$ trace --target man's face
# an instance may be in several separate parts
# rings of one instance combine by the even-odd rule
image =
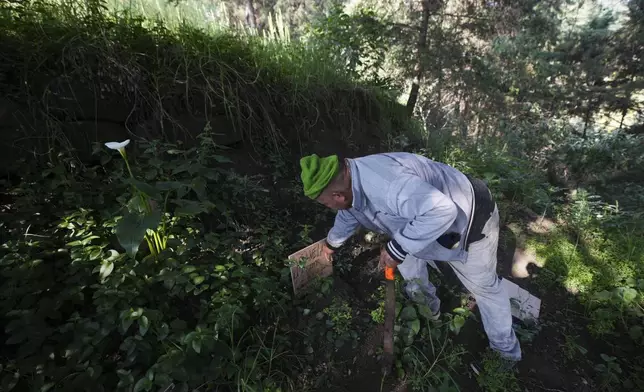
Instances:
[[[316,200],[320,203],[331,209],[336,210],[340,210],[349,209],[352,203],[350,197],[349,197],[343,193],[337,192],[329,193],[323,192]]]

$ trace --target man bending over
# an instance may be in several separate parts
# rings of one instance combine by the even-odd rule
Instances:
[[[301,175],[305,195],[337,211],[334,225],[328,233],[324,252],[328,258],[351,237],[360,226],[389,236],[389,241],[381,251],[379,264],[397,267],[405,281],[405,291],[412,300],[425,303],[430,309],[436,319],[440,316],[440,304],[435,287],[428,279],[427,262],[439,261],[448,263],[466,288],[473,294],[479,307],[484,328],[493,349],[512,363],[521,359],[521,348],[513,330],[509,297],[502,288],[496,272],[499,219],[497,206],[488,188],[482,181],[470,178],[454,168],[415,154],[397,152],[371,155],[358,158],[341,160],[335,155],[322,158],[314,154],[301,159]]]

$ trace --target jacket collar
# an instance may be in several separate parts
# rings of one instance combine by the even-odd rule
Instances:
[[[349,165],[350,172],[351,178],[351,184],[352,188],[353,196],[352,208],[358,211],[362,211],[364,208],[365,199],[360,184],[360,176],[354,159],[346,159]]]

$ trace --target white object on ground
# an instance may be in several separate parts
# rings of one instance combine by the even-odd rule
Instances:
[[[501,285],[505,290],[510,298],[512,315],[520,320],[525,321],[529,319],[536,320],[538,319],[540,310],[541,300],[507,279],[501,279]]]

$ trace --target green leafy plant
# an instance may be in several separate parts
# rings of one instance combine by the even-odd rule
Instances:
[[[336,297],[329,306],[322,310],[328,316],[330,321],[329,325],[336,333],[341,335],[349,332],[352,322],[352,311],[350,306],[347,302]]]
[[[542,325],[536,320],[528,318],[519,322],[513,323],[513,328],[515,331],[518,338],[523,342],[533,342],[536,337],[542,329]]]
[[[615,321],[619,321],[623,327],[629,331],[629,335],[636,341],[639,341],[642,337],[638,323],[630,320],[644,320],[644,307],[641,306],[642,296],[641,291],[644,286],[644,280],[637,281],[630,279],[627,286],[614,287],[611,291],[605,290],[599,291],[593,294],[592,299],[592,322],[589,328],[597,335],[614,333],[614,327]]]
[[[370,316],[371,316],[373,322],[377,324],[383,324],[385,315],[384,314],[384,300],[382,300],[378,302],[378,307],[370,312]]]
[[[129,139],[123,142],[109,142],[104,144],[110,149],[118,151],[125,163],[129,176],[128,181],[133,188],[134,194],[127,204],[128,213],[120,219],[115,229],[116,234],[122,247],[126,250],[127,254],[134,258],[139,248],[140,243],[144,238],[147,243],[149,251],[155,257],[167,247],[167,236],[165,232],[165,209],[166,203],[164,203],[164,211],[158,211],[151,202],[151,197],[159,192],[149,185],[141,182],[135,178],[129,163],[125,147],[130,143]]]
[[[616,358],[603,353],[599,355],[604,362],[595,365],[594,369],[599,372],[600,372],[602,381],[600,387],[601,390],[613,390],[614,387],[621,384],[621,378],[622,370],[620,365]]]
[[[504,359],[499,356],[498,353],[489,350],[484,353],[482,360],[482,368],[477,376],[477,381],[481,388],[487,392],[499,392],[520,391],[517,379],[514,371],[506,368],[507,365]]]
[[[579,355],[584,356],[588,353],[587,349],[578,344],[575,336],[570,335],[566,334],[565,337],[564,351],[566,356],[569,360],[574,360],[572,359],[578,358]]]
[[[461,357],[467,351],[461,346],[454,345],[451,338],[451,320],[438,324],[433,320],[428,320],[421,316],[424,322],[419,330],[415,330],[416,323],[412,321],[407,325],[411,333],[403,334],[402,347],[398,346],[400,350],[399,359],[396,364],[399,377],[405,377],[412,390],[419,391],[431,390],[452,391],[459,391],[458,384],[452,375],[461,364]],[[405,328],[399,331],[405,333]]]
[[[217,154],[207,131],[197,146],[183,150],[175,144],[147,143],[131,170],[143,173],[155,187],[171,181],[177,184],[168,200],[167,224],[159,237],[166,245],[150,264],[145,257],[132,257],[118,250],[120,239],[113,236],[123,211],[144,186],[133,187],[131,181],[122,181],[121,171],[129,171],[126,163],[110,160],[103,149],[95,150],[103,164],[72,169],[65,161],[42,177],[41,171],[23,172],[25,184],[39,177],[43,191],[34,194],[21,183],[13,189],[21,197],[14,207],[17,215],[28,221],[32,235],[25,236],[21,219],[7,225],[7,240],[2,244],[0,302],[7,338],[4,344],[19,353],[4,364],[3,390],[47,390],[55,387],[66,390],[86,390],[104,386],[114,391],[167,389],[172,383],[181,389],[194,388],[212,382],[246,390],[265,390],[289,383],[280,362],[290,357],[283,335],[275,334],[288,292],[286,281],[281,281],[284,253],[284,223],[261,211],[275,208],[262,191],[239,181],[216,166],[224,158]],[[263,207],[253,212],[238,208],[240,202],[224,195],[243,191],[247,200]],[[219,212],[205,221],[198,217],[216,203]],[[263,222],[262,226],[239,226],[252,215]],[[235,229],[244,234],[237,237],[227,234]],[[140,242],[146,234],[153,241],[151,232],[141,232]],[[36,361],[44,365],[38,369],[31,365]],[[151,197],[146,200],[151,204],[160,199]]]
[[[474,314],[468,309],[461,307],[453,309],[454,315],[450,315],[449,327],[452,332],[458,334],[468,318],[474,317]]]
[[[463,347],[454,345],[452,340],[455,316],[462,317],[463,324],[468,317],[472,317],[471,312],[461,308],[455,309],[455,315],[447,315],[442,319],[436,319],[427,305],[421,300],[412,301],[403,296],[402,291],[398,291],[396,302],[396,321],[394,327],[394,336],[395,350],[397,359],[395,365],[398,376],[406,379],[413,390],[422,391],[435,389],[447,391],[454,391],[459,389],[452,375],[460,364],[461,357],[465,351]],[[459,330],[462,326],[456,320]]]
[[[382,76],[382,71],[385,61],[387,47],[394,38],[392,28],[373,9],[360,8],[355,15],[344,12],[342,5],[334,2],[325,18],[318,19],[310,27],[306,38],[320,50],[328,53],[342,63],[349,72],[357,78],[362,78],[380,84],[390,83],[391,79]]]

